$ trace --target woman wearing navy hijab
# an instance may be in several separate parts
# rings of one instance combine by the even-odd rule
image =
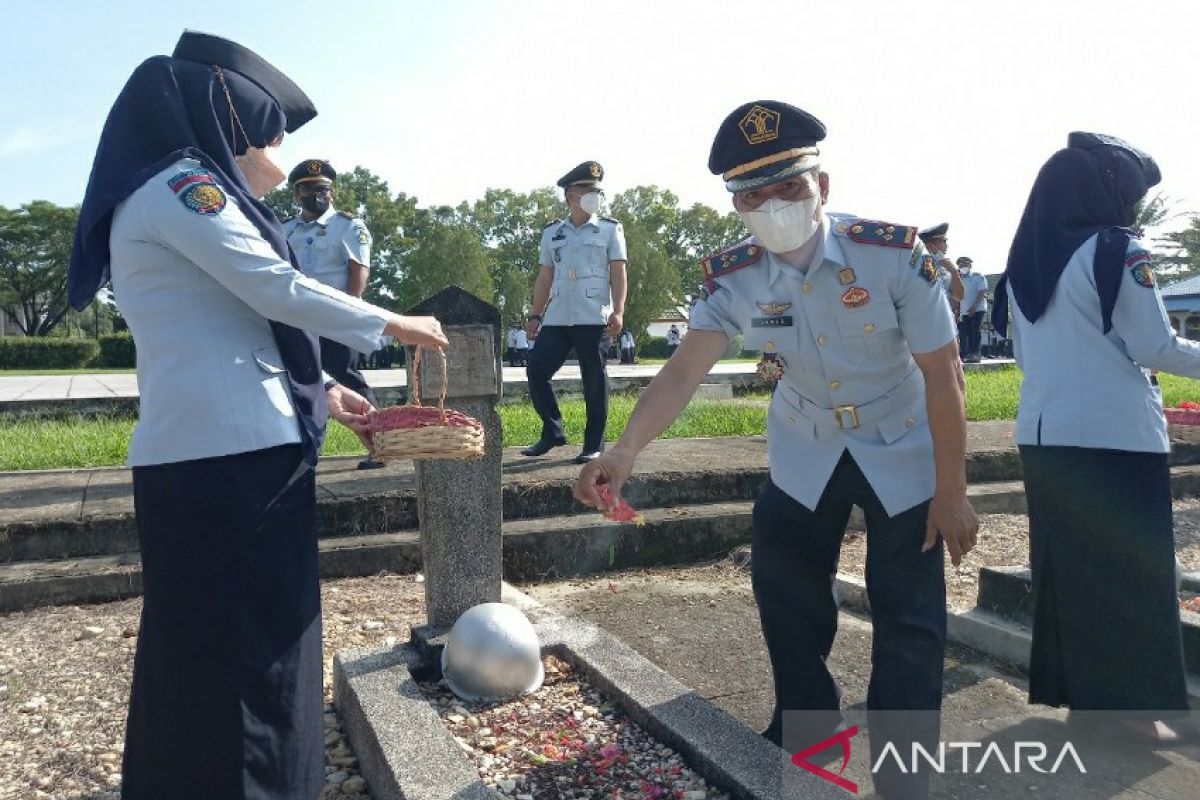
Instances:
[[[108,277],[137,346],[140,416],[130,447],[145,596],[132,684],[123,769],[122,797],[128,800],[312,800],[324,787],[321,624],[317,558],[314,469],[328,413],[366,437],[367,401],[321,374],[314,333],[370,353],[385,334],[407,343],[443,347],[448,344],[436,319],[397,315],[317,283],[293,268],[280,226],[260,198],[284,177],[269,155],[282,138],[316,115],[311,102],[294,83],[256,54],[225,39],[185,31],[172,57],[151,57],[137,68],[116,100],[102,133],[80,218],[69,276],[71,302],[82,310]]]
[[[1173,741],[1181,735],[1167,720],[1188,710],[1175,578],[1168,435],[1159,392],[1150,369],[1200,378],[1200,345],[1175,336],[1155,283],[1149,250],[1132,229],[1136,205],[1161,177],[1151,157],[1121,140],[1097,134],[1073,133],[1067,147],[1051,157],[1037,177],[1010,252],[1006,273],[996,291],[995,328],[1003,335],[1012,302],[1015,356],[1024,374],[1016,429],[1028,504],[1035,605],[1030,674],[1030,701],[1080,711],[1116,711],[1132,730],[1155,741]]]

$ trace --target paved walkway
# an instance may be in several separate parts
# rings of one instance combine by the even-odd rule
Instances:
[[[117,398],[134,398],[138,396],[137,379],[134,373],[104,374],[0,376],[0,402],[36,402]],[[608,375],[616,382],[633,380],[647,383],[661,368],[661,364],[640,365],[608,365]],[[368,382],[375,390],[406,387],[406,371],[401,369],[363,371]],[[709,373],[710,377],[719,380],[735,376],[749,376],[755,372],[755,364],[744,362],[718,362]],[[524,367],[503,367],[505,386],[526,384],[526,376]],[[581,380],[578,365],[569,363],[557,372],[553,380],[560,382],[571,382]],[[981,365],[986,368],[1014,363],[1010,360],[988,359]]]

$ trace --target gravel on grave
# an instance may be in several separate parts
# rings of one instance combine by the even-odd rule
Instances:
[[[685,764],[681,756],[649,735],[606,700],[565,662],[552,655],[544,657],[546,677],[542,688],[526,696],[499,703],[467,702],[455,696],[442,683],[421,685],[446,726],[496,797],[520,800],[727,800],[727,796],[711,787]]]

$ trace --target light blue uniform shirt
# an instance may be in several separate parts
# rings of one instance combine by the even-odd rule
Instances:
[[[609,269],[610,262],[627,260],[626,245],[622,226],[618,221],[593,215],[582,225],[576,228],[569,218],[551,223],[542,232],[539,257],[540,266],[554,268],[554,275],[549,304],[543,315],[542,324],[547,326],[592,325],[607,325],[613,309]]]
[[[371,235],[362,221],[335,210],[332,205],[322,215],[308,223],[298,216],[283,223],[285,235],[296,256],[297,263],[302,273],[340,291],[347,291],[350,261],[354,261],[366,267],[370,266]]]
[[[1103,333],[1101,311],[1092,269],[1097,244],[1095,235],[1080,246],[1063,271],[1047,308],[1034,325],[1024,317],[1010,290],[1015,358],[1024,373],[1016,429],[1017,444],[1070,446],[1164,453],[1170,449],[1160,392],[1149,380],[1149,369],[1200,379],[1200,344],[1176,336],[1157,289],[1148,271],[1148,247],[1139,241],[1131,241],[1108,335]]]
[[[932,497],[934,486],[934,459],[926,409],[924,379],[911,354],[936,351],[954,340],[956,330],[933,262],[921,248],[914,249],[916,229],[854,219],[844,215],[828,215],[817,234],[824,240],[806,272],[765,251],[756,263],[713,278],[716,289],[692,308],[689,329],[722,331],[730,338],[742,332],[746,349],[777,353],[787,368],[775,391],[769,408],[767,437],[771,479],[784,491],[811,510],[815,508],[843,452],[849,449],[889,515],[896,515]],[[859,223],[879,232],[894,229],[897,237],[886,244],[866,244],[852,238]]]
[[[115,209],[110,236],[111,272],[115,298],[136,340],[140,414],[130,445],[128,463],[135,467],[247,452],[300,441],[300,432],[284,366],[268,320],[275,320],[367,352],[378,348],[390,313],[307,277],[282,260],[215,178],[196,160],[182,159],[148,180]],[[190,193],[180,188],[179,179],[201,180],[205,203],[187,203]]]
[[[971,306],[978,300],[978,304],[972,313],[986,312],[989,308],[986,297],[987,289],[987,280],[985,276],[972,270],[970,274],[961,274],[964,285],[964,295],[960,307],[962,314],[966,315]]]

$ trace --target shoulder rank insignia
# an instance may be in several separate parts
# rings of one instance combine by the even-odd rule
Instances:
[[[353,220],[354,216],[348,212],[340,210],[336,212],[340,216],[341,216],[347,219]]]
[[[211,173],[202,169],[190,169],[178,173],[168,180],[168,186],[187,208],[195,213],[203,215],[218,215],[225,208],[227,201],[226,195],[216,183]]]
[[[1126,267],[1130,269],[1131,275],[1138,285],[1148,288],[1153,288],[1156,284],[1154,272],[1151,267],[1152,257],[1150,253],[1145,251],[1136,251],[1128,256],[1126,260]]]
[[[917,240],[917,227],[898,225],[880,221],[861,219],[841,221],[835,225],[835,231],[857,243],[902,248],[912,248]]]
[[[549,222],[543,226],[543,230],[547,229],[554,225],[559,223],[562,220],[556,219]]]
[[[610,217],[600,217],[601,220],[615,224],[620,225],[620,221],[614,218]]]
[[[702,259],[701,264],[705,278],[706,285],[710,293],[716,290],[715,279],[756,263],[761,259],[764,249],[758,244],[745,243]]]

